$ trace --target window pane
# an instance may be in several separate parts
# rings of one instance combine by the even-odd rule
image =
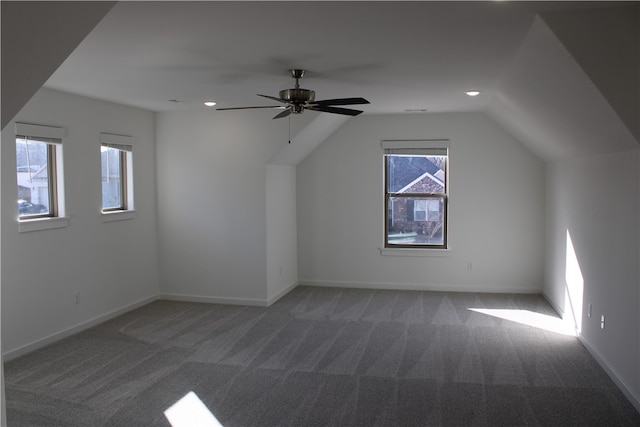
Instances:
[[[387,155],[386,157],[388,164],[387,187],[388,193],[420,193],[445,194],[445,172],[446,156],[418,155],[413,154],[411,155]]]
[[[116,149],[109,147],[101,146],[102,194],[102,206],[103,210],[114,209],[123,209],[122,179],[123,175],[122,171],[121,150]]]
[[[388,238],[387,243],[393,245],[444,245],[444,238],[445,212],[444,205],[445,199],[441,197],[389,197],[389,205],[393,212],[389,217],[387,234]]]
[[[16,145],[17,174],[18,192],[18,199],[19,217],[26,217],[36,215],[42,216],[51,214],[50,202],[50,195],[49,164],[50,164],[48,144],[46,143],[16,138]]]

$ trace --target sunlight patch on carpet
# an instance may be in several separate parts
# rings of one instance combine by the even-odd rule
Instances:
[[[183,397],[164,412],[164,413],[172,427],[223,427],[222,425],[194,392],[191,391]]]
[[[543,314],[528,310],[516,309],[496,309],[474,308],[468,308],[469,310],[514,322],[548,331],[570,336],[576,336],[575,329],[572,324],[558,317]]]

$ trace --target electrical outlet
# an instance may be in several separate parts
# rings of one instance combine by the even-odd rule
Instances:
[[[468,260],[467,263],[467,269],[468,271],[472,271],[473,269],[473,262],[470,260]]]
[[[601,315],[601,319],[600,326],[603,331],[605,328],[605,315]]]
[[[74,296],[75,300],[75,304],[79,304],[80,302],[80,292],[75,292]]]

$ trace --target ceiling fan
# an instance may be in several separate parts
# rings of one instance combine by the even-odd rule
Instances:
[[[286,117],[292,114],[301,114],[305,109],[310,110],[343,115],[355,116],[360,114],[364,111],[347,108],[337,107],[338,106],[348,105],[369,104],[369,101],[363,98],[340,98],[315,101],[315,92],[311,90],[300,88],[298,80],[304,76],[306,70],[298,69],[290,69],[290,74],[295,80],[295,88],[281,90],[278,97],[258,94],[258,96],[264,97],[285,104],[285,106],[280,105],[272,106],[239,107],[223,108],[219,108],[216,110],[232,110],[265,108],[270,109],[282,109],[284,110],[272,118],[276,119]]]

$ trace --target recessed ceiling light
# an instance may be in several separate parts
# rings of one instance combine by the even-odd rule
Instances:
[[[480,94],[480,91],[474,90],[465,92],[467,95],[472,97],[476,96]]]
[[[216,105],[216,102],[212,101],[205,101],[204,104],[205,105],[209,107],[211,107]]]

